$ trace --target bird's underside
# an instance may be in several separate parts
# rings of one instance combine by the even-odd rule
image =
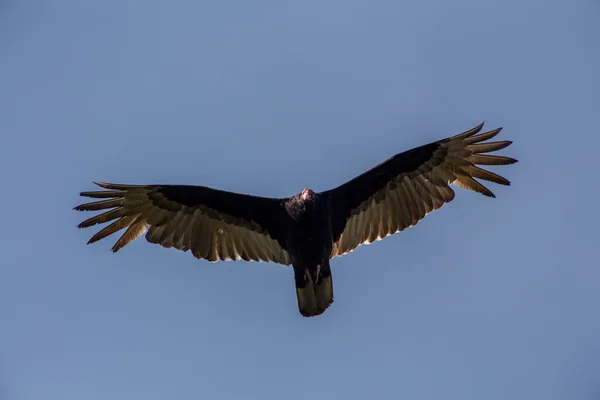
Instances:
[[[126,228],[112,248],[113,253],[144,234],[148,242],[191,252],[195,257],[213,262],[223,260],[264,261],[293,266],[299,311],[305,317],[322,314],[333,301],[333,287],[329,260],[352,251],[362,244],[370,243],[415,225],[430,212],[453,200],[452,184],[491,197],[496,196],[477,179],[505,185],[511,184],[504,177],[480,167],[512,164],[518,161],[505,156],[490,154],[511,145],[510,141],[489,141],[499,133],[501,128],[481,133],[482,124],[472,130],[400,153],[362,174],[334,189],[319,193],[306,189],[290,198],[268,198],[230,192],[200,186],[178,185],[132,185],[95,183],[105,190],[82,192],[81,196],[97,199],[74,208],[80,211],[104,211],[79,224],[80,229],[102,223],[110,223],[94,235],[87,243],[92,243]]]

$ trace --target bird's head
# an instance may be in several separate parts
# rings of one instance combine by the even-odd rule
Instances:
[[[318,194],[309,189],[303,189],[301,192],[289,198],[285,205],[286,209],[293,219],[297,221],[306,213],[313,209],[317,206],[318,198]]]
[[[308,189],[303,189],[299,196],[301,201],[306,203],[309,202],[313,202],[314,200],[316,195],[315,194],[312,190]]]

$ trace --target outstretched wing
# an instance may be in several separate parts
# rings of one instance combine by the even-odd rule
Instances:
[[[331,198],[332,218],[332,226],[334,245],[331,257],[339,256],[352,251],[362,244],[367,244],[415,225],[430,212],[453,200],[455,193],[449,185],[453,184],[491,197],[495,197],[491,191],[475,179],[476,178],[504,185],[511,185],[508,180],[494,173],[478,167],[477,165],[505,165],[517,162],[514,158],[487,154],[504,148],[510,145],[511,141],[487,142],[500,132],[502,128],[479,134],[483,124],[455,136],[412,149],[394,156],[379,165],[337,188],[324,192]]]
[[[211,261],[224,260],[271,261],[285,265],[290,265],[290,257],[285,248],[285,232],[289,218],[283,207],[283,199],[272,199],[218,190],[200,186],[170,185],[131,185],[95,183],[107,191],[82,192],[81,195],[102,200],[76,206],[74,210],[85,211],[108,210],[81,223],[80,228],[113,221],[93,236],[88,243],[93,243],[122,229],[128,228],[112,248],[114,252],[144,234],[149,242],[156,243],[168,248],[173,247],[183,251],[190,250],[195,257]]]

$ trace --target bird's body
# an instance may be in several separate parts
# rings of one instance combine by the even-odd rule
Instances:
[[[311,189],[305,189],[285,203],[285,209],[291,218],[290,223],[289,235],[286,239],[286,247],[289,251],[294,272],[299,310],[303,316],[309,316],[321,314],[333,302],[333,290],[331,272],[329,262],[333,246],[330,206],[328,195],[315,194]]]
[[[509,185],[509,180],[475,165],[504,165],[516,162],[513,158],[485,154],[507,147],[512,142],[485,142],[498,134],[500,129],[478,134],[483,124],[469,131],[398,154],[350,181],[334,189],[319,193],[306,189],[289,198],[274,199],[229,192],[201,186],[177,185],[128,185],[96,183],[107,191],[84,192],[80,195],[104,200],[76,206],[77,211],[108,210],[81,223],[78,227],[87,227],[100,223],[114,221],[91,238],[89,244],[127,227],[113,247],[114,252],[145,233],[149,242],[192,252],[195,257],[211,261],[226,260],[269,261],[293,266],[299,310],[304,317],[319,315],[334,301],[330,259],[352,251],[362,244],[370,243],[414,225],[426,215],[454,198],[454,191],[448,186],[452,183],[494,198],[493,193],[473,178],[478,178],[505,185]]]

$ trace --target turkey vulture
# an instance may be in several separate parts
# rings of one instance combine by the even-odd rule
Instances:
[[[84,221],[77,227],[82,228],[113,221],[89,239],[88,245],[127,227],[112,248],[113,253],[145,233],[147,241],[185,251],[190,250],[195,257],[213,262],[220,260],[264,261],[293,266],[299,312],[306,317],[321,315],[333,301],[333,290],[330,259],[351,252],[362,244],[367,244],[415,225],[430,212],[453,200],[454,194],[451,184],[492,197],[493,193],[474,178],[510,186],[509,180],[477,165],[508,165],[518,161],[512,158],[488,154],[510,146],[511,141],[488,141],[496,136],[502,128],[480,133],[483,124],[463,133],[397,154],[377,166],[334,189],[316,193],[308,188],[289,198],[267,198],[224,191],[202,186],[176,185],[136,185],[95,183],[106,190],[83,192],[79,195],[101,200],[76,206],[74,210],[85,211],[109,210]]]

